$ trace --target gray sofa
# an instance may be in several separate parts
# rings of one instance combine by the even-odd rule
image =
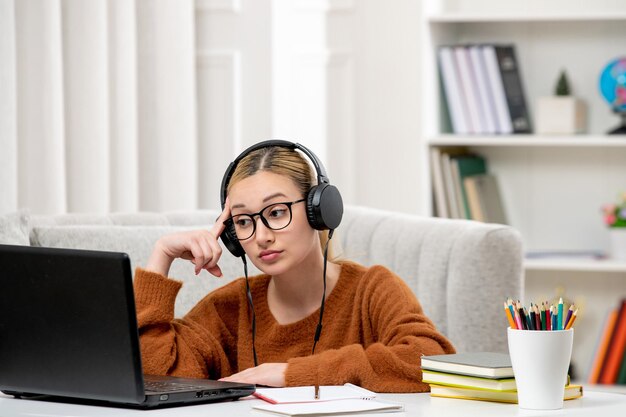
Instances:
[[[426,313],[434,322],[440,331],[450,338],[458,351],[507,351],[506,332],[507,323],[503,312],[502,303],[507,297],[522,298],[522,248],[520,234],[511,227],[470,221],[427,218],[352,206],[345,208],[344,218],[333,239],[341,257],[368,265],[383,264],[402,277],[418,297]],[[50,216],[37,216],[22,212],[0,215],[0,243],[122,251],[129,254],[133,267],[145,265],[154,243],[161,235],[175,231],[209,226],[218,215],[217,211],[200,210],[189,212],[149,213],[114,213],[106,215],[73,214]],[[174,261],[170,275],[185,282],[177,301],[176,314],[182,315],[209,291],[243,274],[241,261],[225,251],[220,263],[225,278],[218,279],[204,272],[195,277],[191,264],[181,260]],[[259,273],[252,267],[251,274]]]

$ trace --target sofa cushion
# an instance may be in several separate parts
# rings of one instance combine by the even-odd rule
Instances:
[[[0,215],[0,244],[29,245],[29,213],[25,210],[20,211],[14,212]]]
[[[31,232],[31,244],[35,246],[56,247],[123,252],[129,255],[134,274],[135,268],[145,266],[155,244],[160,237],[166,234],[195,229],[199,227],[161,226],[106,226],[90,225],[86,226],[69,225],[65,226],[43,226],[33,228]],[[221,278],[214,277],[206,271],[202,271],[199,276],[195,276],[193,265],[188,261],[177,259],[173,262],[169,275],[173,278],[185,282],[177,299],[175,312],[177,316],[182,316],[203,297],[212,290],[229,282],[238,277],[243,276],[243,269],[241,261],[231,255],[227,250],[223,249],[223,255],[219,261],[219,265],[225,275]],[[249,268],[249,275],[259,274],[258,270],[250,263]]]

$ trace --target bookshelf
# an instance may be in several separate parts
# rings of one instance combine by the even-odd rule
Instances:
[[[510,224],[521,232],[526,251],[609,251],[609,236],[603,223],[600,209],[603,204],[615,202],[619,191],[626,191],[626,136],[609,136],[604,133],[619,124],[619,118],[612,113],[598,91],[598,78],[603,67],[613,58],[626,55],[623,45],[626,40],[626,3],[609,0],[578,2],[529,0],[515,3],[490,0],[436,0],[422,3],[420,56],[422,68],[422,123],[421,134],[422,158],[420,166],[422,212],[434,215],[429,155],[431,149],[462,146],[486,158],[490,172],[497,176],[504,204]],[[456,135],[451,132],[437,66],[437,50],[440,45],[475,44],[481,43],[514,44],[531,121],[535,120],[535,103],[539,97],[551,95],[560,71],[566,68],[574,95],[584,100],[587,107],[587,133],[574,135]],[[561,292],[574,297],[576,302],[583,305],[583,314],[577,326],[578,336],[572,359],[581,375],[585,375],[595,347],[597,333],[608,307],[617,304],[626,294],[626,263],[608,260],[543,258],[525,260],[525,298],[529,301],[551,298]]]

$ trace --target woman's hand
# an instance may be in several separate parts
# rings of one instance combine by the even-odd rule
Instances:
[[[287,363],[263,363],[261,365],[247,369],[243,371],[224,378],[221,378],[220,381],[227,381],[234,382],[249,383],[274,387],[285,387],[285,374],[287,367]]]
[[[222,253],[222,250],[218,242],[218,238],[225,228],[224,222],[230,215],[230,208],[228,199],[227,197],[224,209],[213,225],[209,230],[198,230],[175,233],[163,236],[156,242],[155,246],[146,266],[146,270],[158,273],[162,275],[167,276],[172,262],[177,258],[189,260],[194,264],[196,276],[203,269],[218,277],[222,277],[222,272],[217,263]]]

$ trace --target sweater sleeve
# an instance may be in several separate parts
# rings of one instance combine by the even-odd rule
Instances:
[[[372,267],[368,273],[373,273],[364,286],[357,291],[356,297],[360,304],[360,320],[367,325],[363,326],[366,342],[362,344],[353,344],[325,351],[312,356],[289,359],[285,382],[290,386],[319,384],[324,385],[337,385],[349,382],[377,392],[421,392],[428,391],[428,385],[422,382],[421,364],[420,357],[424,355],[454,353],[454,349],[450,342],[436,330],[433,324],[424,314],[418,301],[405,283],[386,269],[381,267]]]
[[[165,375],[215,379],[231,373],[231,360],[225,350],[232,342],[232,336],[218,314],[210,296],[206,297],[182,319],[174,319],[175,299],[183,283],[155,273],[138,268],[135,275],[134,286],[143,369],[146,374]]]

